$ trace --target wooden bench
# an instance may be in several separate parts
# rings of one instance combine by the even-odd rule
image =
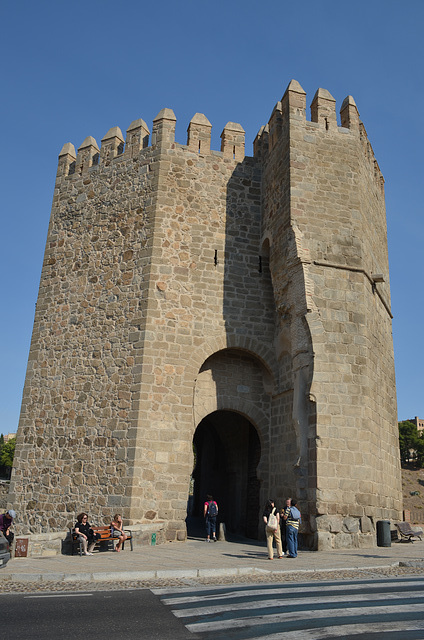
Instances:
[[[115,550],[114,549],[113,541],[118,542],[119,538],[113,537],[112,534],[110,525],[106,525],[102,526],[91,526],[94,533],[100,534],[100,538],[96,541],[96,545],[103,546],[107,545],[107,549]],[[79,555],[83,556],[83,544],[78,535],[72,528],[70,534],[72,543],[71,548],[71,555],[74,555],[74,550],[76,546],[79,551]],[[124,548],[125,542],[129,541],[131,550],[133,552],[133,543],[131,530],[124,529],[124,533],[127,535],[127,539],[122,543],[122,551]]]
[[[413,538],[418,538],[420,541],[424,531],[421,529],[412,529],[412,528],[409,522],[402,522],[395,524],[399,532],[401,541],[414,542]]]
[[[399,540],[399,536],[398,531],[397,529],[393,529],[390,531],[391,537],[391,542],[398,542]]]

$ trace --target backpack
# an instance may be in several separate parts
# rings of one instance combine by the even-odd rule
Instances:
[[[212,501],[208,503],[208,515],[211,517],[216,517],[218,512],[216,502]]]
[[[275,508],[274,508],[268,517],[267,526],[268,528],[276,531],[278,527],[278,523],[277,518],[275,514]]]
[[[297,521],[301,519],[301,514],[297,507],[294,506],[290,508],[290,519]]]

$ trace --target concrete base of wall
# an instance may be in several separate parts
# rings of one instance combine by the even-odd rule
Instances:
[[[335,515],[322,515],[315,519],[317,530],[314,534],[313,548],[319,551],[327,551],[333,549],[366,548],[372,548],[377,546],[376,530],[374,519],[366,516],[359,517]]]
[[[316,549],[319,551],[328,551],[334,549],[370,548],[377,547],[376,534],[346,533],[341,532],[339,533],[323,532],[321,531],[317,533],[317,542]]]

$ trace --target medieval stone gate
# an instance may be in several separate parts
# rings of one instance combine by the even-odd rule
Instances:
[[[109,130],[99,146],[89,135],[76,152],[72,144],[65,143],[60,156],[26,378],[9,502],[19,513],[18,533],[62,532],[83,509],[96,521],[107,521],[116,510],[140,530],[157,527],[167,539],[184,540],[194,441],[200,465],[195,470],[195,509],[208,490],[216,493],[231,528],[247,535],[258,534],[261,504],[271,495],[280,502],[289,494],[297,496],[303,515],[304,538],[313,548],[374,545],[376,520],[397,518],[402,510],[383,179],[353,98],[344,99],[337,122],[334,97],[320,88],[311,103],[311,121],[306,120],[306,94],[293,80],[255,140],[253,158],[245,155],[242,125],[229,121],[222,132],[221,152],[210,150],[210,121],[199,113],[189,123],[187,145],[175,142],[175,117],[171,109],[163,109],[154,120],[152,134],[141,118],[129,126],[125,140],[118,126]]]

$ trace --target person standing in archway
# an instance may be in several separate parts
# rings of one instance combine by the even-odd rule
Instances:
[[[218,511],[218,506],[212,495],[209,494],[205,497],[207,498],[204,504],[204,515],[206,527],[206,531],[207,537],[206,541],[211,543],[211,533],[212,535],[212,541],[215,542],[217,541],[216,534],[216,522]]]
[[[266,526],[265,528],[268,553],[268,559],[273,560],[273,540],[275,539],[278,557],[282,558],[284,554],[283,553],[280,534],[280,516],[273,499],[269,499],[265,507],[263,514],[263,520]]]
[[[285,502],[285,506],[281,509],[280,514],[280,531],[282,544],[283,554],[287,554],[287,538],[286,521],[284,518],[286,508],[291,506],[291,498],[287,498]]]

